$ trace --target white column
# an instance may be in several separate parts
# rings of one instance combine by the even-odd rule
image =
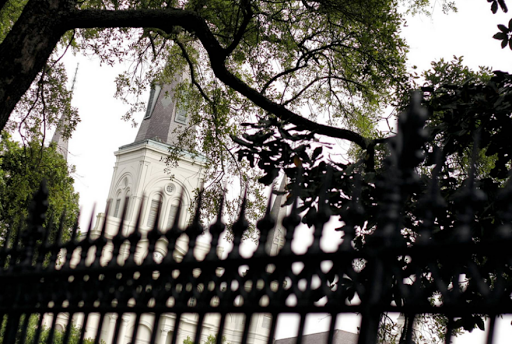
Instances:
[[[162,329],[160,330],[161,332],[160,337],[157,343],[160,344],[166,344],[167,334],[168,336],[168,330],[166,329]]]
[[[109,320],[107,325],[106,323],[108,329],[106,341],[107,344],[113,344],[113,340],[114,336],[116,320],[118,317],[119,316],[115,313],[110,313],[106,315]]]
[[[103,316],[103,321],[100,335],[100,339],[104,341],[106,343],[110,343],[110,333],[112,329],[111,329],[110,325],[111,323],[109,314],[105,314],[104,318]],[[100,315],[98,315],[98,319],[102,319]],[[98,323],[98,328],[100,325],[98,321]]]
[[[120,332],[118,338],[118,343],[112,343],[115,344],[122,344],[126,343],[126,337],[125,339],[126,333],[127,325],[129,321],[130,315],[125,314],[121,316],[121,327]]]

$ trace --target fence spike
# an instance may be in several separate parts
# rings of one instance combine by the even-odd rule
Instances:
[[[219,207],[216,221],[209,227],[209,231],[212,237],[210,246],[210,250],[205,259],[213,260],[218,259],[217,252],[217,247],[219,243],[219,238],[221,234],[225,229],[225,225],[222,221],[222,217],[224,202],[224,196],[220,198]]]
[[[203,192],[199,192],[197,199],[197,204],[196,209],[192,223],[188,226],[185,232],[189,239],[188,245],[188,249],[183,259],[185,261],[196,260],[195,253],[196,241],[198,236],[203,234],[204,230],[201,224],[201,214],[200,214],[203,196]]]
[[[136,265],[135,256],[137,248],[137,245],[141,239],[141,235],[139,230],[143,213],[143,211],[145,204],[146,198],[147,197],[143,196],[141,202],[137,216],[135,225],[134,230],[129,233],[126,237],[129,243],[128,257],[125,261],[124,265]]]
[[[247,192],[245,190],[237,221],[234,223],[232,228],[233,232],[233,246],[232,250],[228,256],[230,259],[240,258],[240,246],[243,235],[247,230],[249,226],[247,221],[245,217],[245,213],[247,201]]]
[[[426,245],[430,242],[435,220],[436,214],[446,207],[446,203],[440,192],[439,180],[439,176],[442,166],[442,152],[440,148],[434,145],[434,158],[436,164],[432,172],[432,176],[429,182],[428,192],[419,201],[419,209],[421,210],[422,220],[417,240],[417,244],[422,245]]]
[[[489,315],[490,320],[488,330],[486,341],[486,344],[493,344],[494,340],[495,327],[496,323],[496,315],[494,314],[490,314],[492,315]]]
[[[264,217],[257,222],[256,227],[259,231],[259,237],[258,246],[254,256],[260,256],[270,254],[270,252],[267,252],[267,246],[271,246],[272,242],[268,243],[269,237],[269,234],[272,230],[276,230],[277,223],[275,222],[278,220],[274,218],[271,213],[272,207],[272,196],[273,190],[271,190],[267,204]],[[277,203],[278,196],[276,196],[276,200],[274,202],[274,206],[282,206]],[[269,239],[272,240],[272,237]]]
[[[330,219],[332,212],[329,205],[329,199],[328,195],[333,176],[333,172],[332,167],[328,166],[326,172],[320,191],[319,199],[318,204],[318,210],[314,219],[314,231],[313,233],[314,237],[313,244],[309,247],[308,252],[312,254],[319,252],[321,252],[320,243],[323,234],[324,226]]]
[[[147,253],[145,258],[142,264],[152,264],[156,262],[154,255],[155,250],[156,246],[156,243],[161,236],[161,231],[160,233],[159,227],[162,210],[163,203],[162,198],[163,200],[163,194],[159,194],[158,206],[157,211],[154,222],[152,228],[148,231],[147,236],[148,242]]]

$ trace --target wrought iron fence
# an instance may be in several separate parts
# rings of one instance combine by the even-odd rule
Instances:
[[[307,314],[326,313],[332,315],[326,342],[333,343],[337,316],[344,313],[360,313],[362,320],[359,333],[359,344],[376,343],[382,313],[399,312],[407,318],[404,342],[413,343],[414,316],[423,313],[443,314],[447,317],[446,343],[450,342],[451,330],[459,317],[470,314],[487,316],[491,319],[487,342],[492,343],[496,315],[512,312],[512,280],[510,276],[512,238],[510,225],[501,226],[491,238],[476,242],[467,235],[468,228],[463,223],[450,241],[426,240],[432,222],[427,211],[423,219],[424,232],[413,245],[398,245],[394,239],[400,232],[400,186],[413,176],[416,162],[412,159],[421,145],[421,128],[426,116],[423,110],[416,108],[401,120],[389,165],[386,201],[381,208],[382,220],[374,236],[378,243],[356,250],[351,243],[356,229],[351,224],[351,216],[357,216],[357,197],[353,197],[353,213],[346,212],[344,240],[335,252],[323,252],[320,243],[323,230],[330,217],[325,194],[321,197],[315,219],[313,244],[302,254],[296,254],[291,245],[294,233],[301,220],[296,201],[282,223],[286,233],[284,245],[276,256],[270,255],[266,244],[276,223],[269,212],[256,224],[260,234],[258,246],[251,258],[243,258],[240,249],[242,235],[248,227],[242,207],[239,219],[233,227],[233,248],[225,258],[219,258],[217,246],[225,227],[220,218],[207,229],[211,236],[210,248],[201,259],[195,253],[198,238],[205,230],[199,223],[197,214],[191,224],[183,231],[175,225],[165,232],[157,228],[145,233],[123,230],[123,220],[115,236],[105,236],[105,226],[99,236],[94,237],[89,230],[84,238],[79,238],[75,227],[70,242],[48,241],[50,230],[43,227],[48,195],[43,186],[34,198],[27,229],[20,234],[0,238],[4,244],[0,249],[0,325],[3,344],[30,342],[38,343],[43,335],[48,344],[58,337],[66,344],[78,330],[76,342],[85,342],[87,322],[94,318],[97,324],[96,333],[91,336],[96,344],[103,338],[112,343],[124,343],[125,338],[138,338],[140,321],[151,321],[153,330],[147,340],[151,343],[178,343],[180,325],[185,315],[194,314],[195,335],[191,340],[200,343],[205,319],[215,314],[218,321],[215,342],[220,344],[229,313],[242,315],[243,323],[239,340],[243,343],[255,342],[250,337],[251,322],[256,315],[265,314],[269,322],[265,336],[267,343],[273,343],[278,316],[285,313],[299,314],[300,320],[296,343],[301,344]],[[166,338],[156,331],[164,316],[170,314],[173,320],[171,337]],[[132,316],[134,325],[130,335],[121,323],[126,315]],[[476,282],[470,289],[458,284],[461,275]],[[476,253],[492,266],[493,274],[481,269],[483,262],[475,258]],[[185,251],[179,251],[177,241],[188,238]],[[501,192],[510,199],[512,187],[508,186]],[[154,253],[159,245],[164,248],[162,258]],[[105,326],[109,327],[110,336],[100,337]],[[58,328],[59,317],[67,319],[64,327]],[[476,192],[475,185],[468,185],[468,193]],[[34,333],[28,333],[33,320],[36,324]],[[303,266],[299,273],[292,268],[293,264]],[[436,197],[436,183],[433,183],[432,199]],[[434,295],[440,295],[441,302],[433,302]],[[347,302],[357,295],[360,302]],[[78,329],[69,325],[74,322],[79,325]],[[330,177],[327,173],[325,180],[328,185]]]

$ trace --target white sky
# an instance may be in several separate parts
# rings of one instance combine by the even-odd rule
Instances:
[[[70,54],[64,59],[71,79],[77,63],[80,63],[74,95],[73,104],[79,109],[82,120],[69,143],[69,162],[76,166],[75,188],[80,194],[80,199],[85,219],[90,217],[93,203],[97,203],[97,209],[104,209],[112,175],[115,158],[113,154],[120,146],[133,142],[138,128],[132,128],[130,123],[122,121],[120,117],[127,111],[127,107],[113,97],[115,90],[114,77],[122,71],[122,67],[100,67],[97,61],[81,56],[74,56]],[[458,0],[459,13],[442,14],[438,5],[432,18],[418,16],[409,19],[407,26],[403,30],[403,34],[411,48],[409,55],[409,66],[416,65],[419,71],[429,68],[431,60],[437,60],[442,57],[450,61],[454,55],[463,56],[465,64],[474,69],[483,64],[504,71],[510,71],[512,52],[507,48],[502,50],[498,41],[491,38],[498,30],[496,24],[507,24],[512,15],[491,15],[490,4],[483,0]],[[306,334],[326,330],[330,319],[323,316],[316,316],[307,321]],[[508,318],[499,323],[497,343],[510,343],[512,336],[512,327]],[[343,316],[337,327],[348,331],[357,332],[358,321],[355,316]],[[278,338],[294,336],[297,330],[290,321],[282,321],[277,334]],[[481,331],[475,330],[473,334],[459,339],[455,343],[484,343],[484,338]],[[81,226],[84,231],[89,220],[81,220]]]

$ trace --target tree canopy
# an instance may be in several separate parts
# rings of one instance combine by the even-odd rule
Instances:
[[[183,141],[184,149],[198,151],[207,156],[209,164],[206,174],[206,191],[216,195],[223,192],[225,183],[234,178],[240,183],[239,190],[250,189],[250,203],[262,204],[262,189],[254,182],[261,172],[249,169],[245,162],[236,160],[233,151],[236,146],[230,138],[246,132],[241,123],[274,115],[281,121],[311,130],[318,134],[346,140],[371,151],[376,143],[373,137],[365,137],[357,125],[362,121],[373,122],[384,108],[403,94],[408,78],[405,66],[407,46],[399,34],[404,17],[397,7],[404,5],[414,11],[426,9],[431,1],[419,0],[310,1],[269,1],[241,0],[189,1],[47,0],[37,1],[5,0],[0,3],[2,21],[0,35],[0,130],[9,124],[27,131],[55,125],[63,114],[68,119],[70,132],[79,120],[76,110],[70,107],[68,94],[63,86],[66,77],[59,61],[64,51],[74,49],[100,57],[103,62],[111,64],[121,61],[133,61],[133,69],[118,77],[118,97],[133,105],[125,118],[130,119],[146,105],[137,98],[152,83],[169,81],[185,71],[188,77],[181,86],[183,97],[189,100],[190,124],[198,127],[199,144]],[[254,220],[261,210],[255,206],[248,216]],[[227,202],[227,209],[237,209],[239,201]],[[453,7],[452,1],[442,1],[444,7]],[[10,115],[14,109],[18,117]]]
[[[46,184],[50,193],[46,226],[54,225],[55,231],[60,225],[65,229],[62,233],[63,239],[68,239],[70,235],[70,230],[76,223],[79,211],[78,194],[74,192],[73,179],[70,175],[67,162],[57,150],[53,144],[49,147],[42,146],[40,141],[33,140],[28,142],[26,147],[11,139],[7,132],[3,132],[0,144],[0,242],[6,238],[5,234],[8,228],[21,229],[28,215],[29,204],[34,194],[39,189],[42,179],[46,180]],[[15,232],[11,231],[11,238],[15,237]]]

